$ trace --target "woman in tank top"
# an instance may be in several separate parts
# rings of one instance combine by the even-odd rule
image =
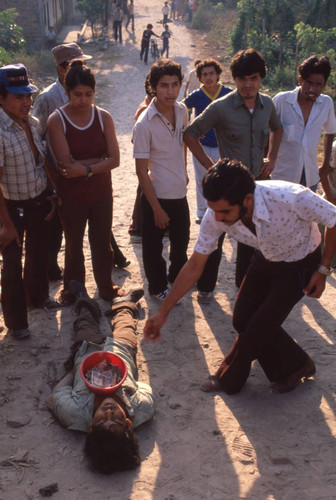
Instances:
[[[75,301],[75,297],[70,290],[69,282],[75,279],[85,284],[85,270],[83,248],[83,240],[86,226],[88,222],[88,234],[91,251],[93,273],[100,298],[111,301],[118,293],[118,287],[112,283],[113,252],[111,246],[112,206],[112,193],[111,170],[119,166],[119,149],[112,117],[107,111],[99,108],[93,104],[96,85],[95,78],[91,70],[80,61],[74,61],[65,78],[65,87],[70,101],[49,116],[48,129],[50,143],[59,165],[57,184],[58,195],[61,201],[60,212],[65,238],[65,255],[64,286],[59,299],[64,305]]]

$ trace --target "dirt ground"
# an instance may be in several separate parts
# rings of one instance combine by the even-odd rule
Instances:
[[[215,298],[210,305],[198,305],[194,288],[172,312],[164,329],[162,340],[156,344],[144,343],[142,333],[145,319],[159,308],[157,302],[146,293],[140,303],[139,342],[138,362],[140,379],[152,384],[156,406],[155,418],[138,429],[142,462],[138,470],[105,476],[94,473],[88,469],[83,453],[84,436],[62,428],[46,408],[44,401],[57,381],[64,375],[63,363],[67,357],[72,340],[73,310],[69,308],[48,312],[37,310],[30,313],[31,339],[19,342],[7,337],[5,328],[0,337],[1,386],[0,391],[0,500],[40,499],[39,489],[56,482],[59,490],[52,496],[56,500],[103,500],[107,499],[160,500],[246,499],[267,500],[330,500],[336,498],[335,395],[336,361],[335,347],[336,331],[334,317],[336,277],[329,277],[327,288],[321,300],[304,299],[292,312],[285,327],[311,355],[317,366],[317,376],[301,385],[294,392],[283,395],[270,394],[267,380],[258,364],[253,367],[250,378],[241,393],[234,396],[205,394],[199,390],[199,385],[209,373],[213,373],[236,336],[230,320],[237,291],[234,284],[235,243],[226,237]],[[135,35],[124,30],[124,45],[111,45],[104,53],[89,44],[84,48],[94,56],[93,64],[97,71],[99,104],[109,110],[114,118],[121,151],[121,166],[113,172],[114,200],[114,231],[121,248],[132,264],[125,270],[115,270],[113,279],[127,291],[145,283],[140,246],[129,243],[128,231],[137,184],[130,140],[134,114],[144,95],[143,84],[148,68],[138,59],[142,29],[151,21],[158,35],[163,27],[156,22],[160,17],[162,5],[158,0],[143,0],[141,7],[136,4]],[[206,55],[201,36],[196,36],[182,21],[172,24],[171,55],[187,71],[191,69],[194,57]],[[197,237],[195,187],[191,159],[189,154],[190,182],[188,196],[191,212],[191,229],[190,254]],[[92,297],[96,291],[91,269],[89,248],[86,240],[87,288]],[[51,295],[56,296],[61,286],[59,282],[51,285]],[[102,331],[108,333],[108,325],[102,319]],[[109,305],[100,300],[103,311]]]

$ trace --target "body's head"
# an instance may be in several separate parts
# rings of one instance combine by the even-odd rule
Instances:
[[[115,471],[132,469],[139,465],[140,461],[138,439],[134,433],[132,423],[127,417],[125,412],[120,403],[113,398],[105,398],[95,411],[84,449],[93,467],[101,473],[110,474]]]
[[[151,24],[147,24],[147,30],[152,30],[153,29],[153,25]]]
[[[181,65],[170,59],[160,59],[152,65],[149,74],[149,80],[151,88],[157,99],[157,101],[166,107],[173,106],[178,97],[183,79],[183,75]]]
[[[243,99],[244,100],[255,100],[257,94],[263,79],[266,75],[267,70],[264,57],[254,49],[249,49],[245,50],[242,50],[235,54],[230,64],[231,73],[236,85],[238,92]]]
[[[208,203],[209,207],[213,209],[216,215],[216,219],[229,225],[233,224],[242,218],[251,218],[253,210],[253,195],[255,188],[255,180],[251,173],[241,162],[225,158],[220,160],[206,172],[202,182],[203,194]]]
[[[92,58],[92,56],[84,54],[80,46],[75,43],[71,43],[67,44],[62,44],[58,45],[52,49],[52,53],[54,57],[55,62],[57,66],[57,72],[61,82],[64,86],[64,79],[70,65],[74,60],[79,60],[84,62]]]
[[[223,70],[220,64],[217,60],[213,59],[203,59],[196,67],[196,73],[198,78],[203,85],[207,88],[211,89],[217,86],[220,76]]]
[[[0,105],[4,111],[15,121],[19,123],[27,118],[32,104],[32,94],[38,92],[38,88],[32,83],[28,77],[27,70],[23,64],[11,64],[0,68]]]
[[[64,83],[67,94],[68,94],[71,105],[84,109],[85,108],[91,107],[95,96],[96,82],[95,77],[91,69],[85,65],[84,61],[73,61],[70,66],[70,68],[66,74]]]
[[[322,92],[326,86],[331,70],[330,62],[328,57],[320,57],[312,56],[303,61],[299,67],[300,96],[305,100],[314,102]]]

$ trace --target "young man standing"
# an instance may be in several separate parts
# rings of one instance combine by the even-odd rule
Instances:
[[[232,91],[232,89],[223,85],[219,80],[222,68],[217,60],[213,59],[205,59],[196,66],[196,73],[198,78],[202,85],[183,100],[189,111],[194,108],[196,117],[204,111],[208,105]],[[219,265],[221,260],[222,250],[222,245],[225,233],[219,239],[218,247],[212,254],[207,262],[204,272],[199,280],[197,284],[198,294],[197,298],[200,303],[210,303],[212,299],[214,289],[216,285]],[[197,207],[197,218],[196,223],[201,223],[203,217],[208,207],[202,191],[202,181],[206,171],[202,164],[193,155],[193,161],[196,185]],[[210,129],[200,140],[203,148],[206,153],[214,162],[218,161],[220,157],[216,137],[213,129]]]
[[[256,179],[267,179],[273,171],[282,133],[282,127],[271,98],[258,92],[266,73],[266,65],[263,56],[254,49],[240,50],[233,58],[230,65],[232,76],[237,87],[235,91],[209,105],[202,114],[198,116],[188,128],[184,136],[185,142],[199,162],[207,169],[211,167],[214,162],[205,152],[198,139],[211,129],[215,131],[221,158],[237,159],[247,166]],[[253,253],[253,249],[238,242],[237,252],[236,275],[236,285],[239,287],[245,275]],[[269,139],[268,157],[264,160],[264,149]]]
[[[39,89],[29,81],[26,67],[21,64],[13,64],[0,68],[0,217],[2,225],[0,232],[0,249],[3,259],[1,300],[5,325],[14,338],[20,340],[31,336],[28,327],[27,306],[49,308],[53,307],[57,304],[49,298],[47,269],[48,223],[54,212],[54,203],[50,196],[52,185],[47,190],[47,176],[45,170],[45,150],[38,129],[39,125],[37,120],[29,115],[32,103],[32,95]],[[25,260],[23,278],[22,277],[22,246],[25,235]]]
[[[187,109],[184,104],[176,102],[179,94],[183,78],[180,64],[168,59],[161,59],[152,66],[149,75],[150,84],[155,96],[147,108],[140,116],[133,129],[134,157],[136,161],[136,170],[143,193],[142,201],[143,213],[142,233],[143,243],[143,260],[145,272],[149,285],[149,293],[160,300],[164,300],[168,293],[168,281],[173,282],[187,259],[187,248],[189,240],[189,230],[190,222],[189,211],[186,195],[187,178],[186,165],[186,153],[183,143],[183,134],[187,124]],[[170,264],[167,281],[166,263],[162,255],[163,246],[162,242],[166,228],[169,232],[170,244]]]
[[[272,179],[284,180],[302,184],[316,191],[318,182],[328,168],[331,155],[333,139],[336,129],[336,121],[334,107],[332,100],[329,96],[322,94],[327,82],[331,69],[329,58],[313,56],[303,61],[299,68],[299,86],[292,91],[281,92],[274,97],[273,101],[283,126],[283,135],[275,165],[272,175]],[[319,173],[317,162],[317,149],[322,129],[324,133],[324,160]]]
[[[196,117],[200,115],[212,102],[233,91],[230,87],[225,87],[219,80],[222,68],[218,61],[214,59],[205,59],[196,66],[196,72],[199,82],[202,84],[200,88],[196,89],[183,100],[189,110],[194,108]],[[193,160],[196,184],[197,206],[197,213],[198,223],[200,223],[208,207],[206,201],[203,196],[202,189],[202,180],[206,171],[200,162],[193,155]],[[220,157],[215,133],[212,128],[199,140],[203,148],[207,155],[216,163]]]
[[[205,392],[223,390],[229,394],[239,393],[248,378],[253,360],[257,359],[272,384],[272,391],[280,393],[291,391],[305,378],[313,376],[315,372],[314,362],[302,348],[287,334],[282,325],[296,303],[304,296],[319,298],[324,291],[326,278],[331,272],[330,266],[336,250],[336,207],[308,189],[297,184],[270,180],[256,183],[251,172],[238,161],[222,159],[207,172],[203,181],[203,191],[210,207],[203,220],[193,254],[181,271],[168,296],[156,314],[147,321],[144,331],[145,338],[154,342],[160,338],[160,330],[176,302],[187,292],[202,273],[206,260],[216,246],[218,238],[224,230],[235,239],[257,249],[238,294],[233,313],[233,323],[238,335],[229,353],[225,356],[216,373],[207,380],[201,387]],[[318,227],[318,222],[326,226],[324,250],[322,256],[320,247],[321,237]]]

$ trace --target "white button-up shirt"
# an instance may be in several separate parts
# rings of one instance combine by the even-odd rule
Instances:
[[[139,117],[133,129],[133,142],[134,146],[133,157],[136,159],[149,159],[149,175],[157,198],[168,199],[180,199],[186,197],[187,176],[185,162],[183,136],[187,123],[187,109],[185,105],[181,103],[174,103],[175,121],[175,129],[168,119],[157,110],[154,99]]]
[[[272,179],[284,180],[299,183],[304,167],[305,171],[306,183],[308,187],[315,185],[319,182],[319,177],[317,159],[317,150],[322,128],[326,134],[336,133],[336,121],[333,103],[330,97],[323,94],[318,97],[313,105],[306,126],[298,100],[299,86],[292,91],[281,92],[274,97],[273,101],[283,127],[283,131],[282,138],[274,170],[272,174]]]
[[[309,189],[298,184],[289,183],[284,181],[257,181],[254,195],[254,204],[252,221],[255,225],[256,235],[240,221],[230,226],[215,220],[215,212],[209,207],[202,221],[198,238],[194,250],[203,255],[208,255],[217,248],[217,240],[224,231],[240,242],[259,249],[265,258],[271,261],[282,261],[291,262],[301,260],[316,249],[322,240],[318,227],[318,223],[332,228],[336,223],[336,207]]]

